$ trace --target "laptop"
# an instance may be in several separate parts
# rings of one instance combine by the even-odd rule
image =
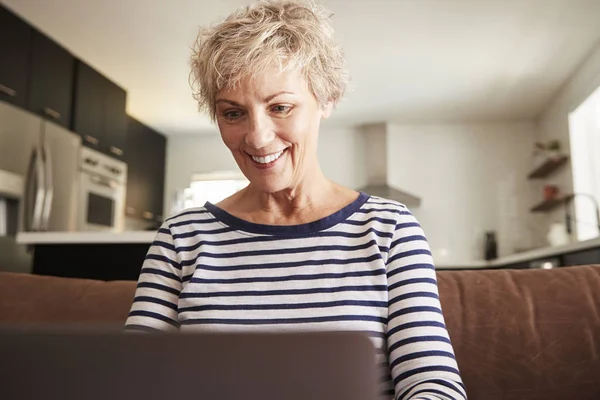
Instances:
[[[367,336],[359,333],[250,334],[189,334],[185,333],[159,334],[77,331],[72,330],[48,331],[29,330],[0,330],[0,399],[8,400],[17,399],[106,400],[110,399],[217,400],[377,400],[378,396],[374,348]]]

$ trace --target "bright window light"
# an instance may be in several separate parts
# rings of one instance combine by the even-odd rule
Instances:
[[[597,225],[593,197],[596,202],[600,202],[600,86],[574,111],[569,116],[569,124],[574,191],[577,194],[583,194],[587,196],[578,196],[574,198],[576,230],[577,238],[579,241],[594,238],[600,235]]]

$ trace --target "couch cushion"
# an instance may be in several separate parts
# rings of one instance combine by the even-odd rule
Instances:
[[[134,296],[136,281],[116,281],[108,282],[92,280],[53,277],[14,273],[0,273],[0,324],[66,324],[99,323],[114,325],[124,325]]]
[[[445,271],[438,273],[440,294],[444,313],[463,379],[471,400],[484,399],[600,399],[600,266],[584,266],[544,270]]]

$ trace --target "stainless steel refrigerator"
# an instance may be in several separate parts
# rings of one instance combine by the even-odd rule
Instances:
[[[77,227],[78,179],[78,161],[81,145],[80,136],[48,120],[4,102],[0,102],[0,270],[29,272],[32,265],[32,257],[25,247],[16,244],[15,237],[19,231],[75,231]]]

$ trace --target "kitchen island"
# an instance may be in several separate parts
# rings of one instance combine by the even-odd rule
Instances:
[[[120,233],[100,232],[41,232],[21,233],[17,234],[17,243],[32,246],[34,256],[32,273],[36,274],[108,280],[137,280],[146,254],[156,235],[155,231],[128,231]],[[502,257],[492,261],[473,261],[449,263],[438,262],[435,267],[439,270],[489,269],[513,269],[546,268],[592,264],[600,264],[600,237],[590,240],[572,243],[556,247],[546,247]]]
[[[18,233],[17,238],[17,243],[31,246],[33,253],[32,274],[46,275],[106,280],[137,280],[142,265],[147,252],[156,235],[156,231],[126,231],[121,233],[105,232],[36,232]]]

